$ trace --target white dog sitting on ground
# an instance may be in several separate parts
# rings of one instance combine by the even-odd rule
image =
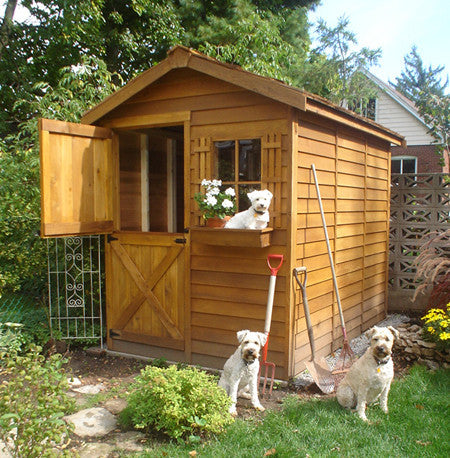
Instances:
[[[248,193],[247,195],[251,203],[251,207],[244,211],[236,214],[226,223],[225,228],[240,229],[262,229],[266,228],[269,221],[269,214],[268,209],[273,196],[269,190],[256,190]]]
[[[362,420],[367,421],[365,412],[367,403],[372,403],[379,398],[381,408],[386,414],[388,411],[387,401],[391,384],[394,374],[393,362],[391,356],[392,348],[395,338],[398,338],[399,334],[397,330],[391,326],[387,327],[379,327],[375,326],[364,333],[370,341],[370,345],[362,357],[357,360],[352,366],[340,384],[337,389],[336,396],[339,404],[346,408],[351,409],[356,408],[357,413]]]
[[[248,330],[242,330],[237,333],[237,337],[240,344],[237,349],[226,362],[218,385],[225,389],[232,401],[229,411],[232,415],[236,415],[236,403],[238,397],[243,397],[251,400],[253,407],[261,411],[266,410],[260,403],[258,396],[258,387],[259,361],[260,351],[267,341],[267,335],[260,332],[252,332]]]

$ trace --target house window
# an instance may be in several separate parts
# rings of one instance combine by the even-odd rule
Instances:
[[[355,100],[348,103],[348,109],[349,109],[365,117],[374,121],[376,120],[376,98],[371,98],[367,100]]]
[[[224,188],[231,186],[235,188],[237,199],[237,205],[238,211],[242,211],[248,208],[249,204],[247,193],[253,190],[261,189],[261,139],[236,139],[232,140],[218,141],[214,142],[214,154],[215,174],[222,182]]]
[[[394,156],[391,160],[391,173],[405,174],[409,173],[413,174],[417,173],[417,158],[413,156]]]

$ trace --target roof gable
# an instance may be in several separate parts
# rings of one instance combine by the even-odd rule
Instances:
[[[223,63],[198,52],[182,46],[176,46],[169,51],[166,59],[137,76],[124,86],[84,114],[81,121],[85,124],[93,124],[123,103],[174,69],[189,68],[285,104],[303,111],[309,111],[325,117],[371,133],[395,144],[404,144],[404,138],[398,134],[352,112],[336,105],[321,97],[288,85],[277,80],[261,76],[244,70],[240,66]]]

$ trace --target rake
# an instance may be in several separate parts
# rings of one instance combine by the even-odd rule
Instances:
[[[343,338],[343,346],[333,372],[337,384],[341,380],[346,372],[347,372],[353,361],[354,353],[350,346],[347,335],[345,323],[342,308],[333,260],[324,213],[319,186],[316,173],[315,165],[311,164],[315,185],[321,216],[324,233],[326,241],[331,270],[332,274],[333,282],[339,313]]]
[[[265,393],[268,377],[269,368],[271,368],[271,378],[269,392],[269,396],[272,392],[276,367],[274,362],[267,362],[267,354],[271,322],[276,281],[277,274],[282,265],[284,259],[283,255],[269,254],[267,258],[267,263],[271,272],[268,295],[266,312],[264,332],[267,336],[266,342],[263,348],[261,365],[260,368],[260,372],[263,365],[265,368],[265,372],[262,393],[263,396]],[[271,260],[278,260],[279,264],[274,268],[271,264]]]

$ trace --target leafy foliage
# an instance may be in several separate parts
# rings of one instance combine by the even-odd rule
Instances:
[[[187,438],[193,441],[201,435],[208,434],[216,434],[222,432],[224,427],[232,423],[233,419],[228,411],[231,401],[223,389],[219,387],[213,377],[195,368],[178,369],[174,366],[163,368],[147,366],[136,379],[128,399],[128,405],[123,414],[122,419],[128,418],[136,428],[148,430],[153,428],[162,431],[172,438],[179,440]]]
[[[306,74],[312,85],[309,89],[326,97],[338,104],[345,107],[349,102],[367,100],[376,95],[374,85],[360,72],[376,64],[381,56],[381,48],[373,49],[365,47],[354,50],[357,43],[356,35],[348,29],[349,19],[342,15],[335,27],[328,26],[325,21],[319,20],[316,31],[320,45],[311,52],[310,66]]]
[[[64,361],[60,355],[54,355],[46,359],[40,353],[41,347],[33,347],[23,357],[13,353],[2,353],[3,369],[7,376],[7,380],[0,385],[0,436],[8,451],[15,457],[25,456],[30,457],[50,456],[55,453],[55,447],[62,446],[67,439],[71,428],[62,418],[65,413],[73,407],[73,401],[67,396],[68,384],[67,379],[62,367]]]
[[[448,77],[444,80],[442,74],[445,68],[444,66],[438,66],[434,68],[430,65],[426,68],[418,52],[417,47],[413,46],[409,54],[405,56],[404,61],[405,67],[400,76],[396,78],[395,88],[409,99],[414,102],[420,114],[429,127],[429,133],[434,137],[437,148],[437,152],[441,157],[441,164],[445,164],[444,155],[447,155],[447,160],[449,160],[450,141],[450,96],[445,93],[449,83]]]

